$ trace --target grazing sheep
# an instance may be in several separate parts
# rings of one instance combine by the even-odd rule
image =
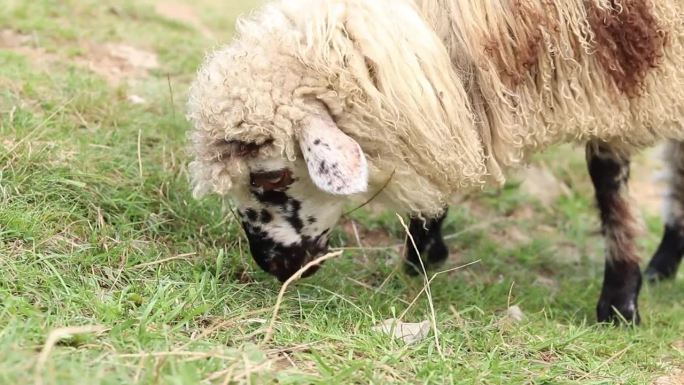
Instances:
[[[597,310],[599,321],[625,319],[638,322],[637,298],[641,282],[635,239],[637,228],[626,194],[630,154],[661,139],[672,139],[673,188],[671,210],[663,242],[648,271],[652,278],[673,276],[684,252],[684,148],[680,141],[684,140],[684,0],[505,0],[500,2],[455,0],[278,0],[239,22],[236,41],[209,56],[192,85],[188,116],[194,127],[191,137],[195,160],[189,165],[196,196],[212,193],[234,197],[256,263],[283,281],[327,248],[327,237],[348,202],[363,202],[381,190],[378,200],[413,217],[410,228],[420,254],[426,254],[429,262],[439,262],[448,255],[439,229],[452,195],[504,182],[504,170],[523,164],[528,154],[562,142],[586,142],[588,167],[595,189],[607,249],[604,285]],[[410,250],[407,262],[415,264],[420,256]]]

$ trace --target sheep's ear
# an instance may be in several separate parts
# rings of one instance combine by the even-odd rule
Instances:
[[[367,191],[368,182],[368,168],[366,159],[359,144],[340,130],[329,116],[317,116],[312,118],[302,127],[299,140],[300,147],[305,159],[311,179],[322,191],[338,195],[348,195]]]

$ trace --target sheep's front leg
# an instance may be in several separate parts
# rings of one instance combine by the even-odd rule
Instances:
[[[684,253],[684,142],[670,141],[667,147],[666,158],[670,171],[670,181],[668,196],[667,216],[662,240],[646,271],[646,277],[651,281],[673,278],[676,274]]]
[[[415,248],[409,237],[407,237],[406,244],[406,254],[405,269],[408,274],[415,275],[422,272],[420,259],[422,254],[428,258],[423,258],[425,267],[438,265],[445,261],[448,256],[448,249],[442,237],[441,228],[443,222],[447,214],[446,209],[442,216],[424,221],[418,218],[412,218],[409,227],[409,231],[415,243]]]
[[[637,302],[642,280],[639,265],[639,256],[636,249],[635,240],[638,228],[630,206],[627,190],[629,174],[629,158],[617,155],[606,143],[592,142],[587,145],[586,153],[589,172],[594,186],[597,203],[601,218],[602,230],[606,245],[606,259],[603,286],[597,308],[598,322],[619,322],[622,318],[637,325],[640,321]]]

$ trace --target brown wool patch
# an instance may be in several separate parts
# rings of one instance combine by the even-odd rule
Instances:
[[[595,35],[595,40],[598,59],[602,67],[612,78],[620,91],[630,97],[640,96],[643,90],[645,78],[650,70],[659,66],[667,39],[667,34],[660,26],[653,12],[650,0],[623,0],[618,4],[612,0],[611,5],[612,9],[601,9],[597,7],[594,1],[587,1],[588,19]]]
[[[528,74],[536,72],[538,67],[539,61],[546,48],[542,30],[553,33],[559,30],[558,21],[554,16],[555,11],[552,5],[542,1],[541,6],[531,6],[527,1],[515,0],[510,3],[511,11],[516,21],[514,25],[509,25],[506,29],[505,36],[499,36],[487,42],[484,46],[484,50],[497,64],[501,78],[507,86],[516,87],[523,83]],[[513,54],[505,53],[500,42],[512,42],[510,48]],[[526,28],[518,28],[523,25]]]

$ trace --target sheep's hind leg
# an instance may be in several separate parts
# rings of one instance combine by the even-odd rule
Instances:
[[[675,276],[684,254],[684,142],[676,141],[670,141],[667,146],[666,160],[670,169],[670,182],[668,196],[667,216],[662,240],[645,273],[646,277],[651,281],[673,278]]]
[[[635,238],[638,232],[635,218],[629,203],[627,188],[629,176],[629,159],[616,154],[606,143],[589,142],[586,151],[589,173],[595,189],[596,199],[601,218],[602,230],[606,245],[606,257],[603,286],[597,308],[598,321],[619,323],[621,319],[638,324],[640,320],[637,301],[642,281],[639,265],[639,257],[636,249]]]
[[[447,214],[447,209],[440,217],[424,220],[417,218],[412,218],[409,226],[409,230],[411,237],[415,243],[415,248],[410,238],[406,238],[406,250],[405,271],[409,274],[414,275],[422,273],[421,262],[421,255],[426,256],[423,260],[425,267],[434,266],[441,264],[448,258],[448,249],[442,237],[441,228],[443,222]]]

